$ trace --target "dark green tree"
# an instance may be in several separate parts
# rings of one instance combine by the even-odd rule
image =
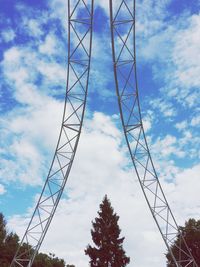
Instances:
[[[58,257],[55,257],[55,255],[50,253],[49,255],[43,253],[39,253],[39,255],[38,253],[33,264],[33,267],[45,267],[43,266],[48,267],[65,267],[65,263],[63,259],[59,259]]]
[[[100,205],[100,210],[98,213],[99,217],[95,218],[95,222],[92,222],[93,228],[91,231],[92,239],[96,246],[97,247],[93,247],[88,245],[84,253],[90,257],[90,267],[124,267],[130,262],[130,258],[126,256],[122,246],[124,239],[119,237],[121,231],[118,225],[119,216],[116,215],[107,196],[105,196],[102,203]]]
[[[8,267],[10,264],[14,256],[16,250],[18,246],[19,239],[17,235],[13,233],[8,233],[7,229],[6,228],[6,221],[2,213],[0,213],[0,266],[3,267]]]
[[[189,220],[185,222],[185,226],[184,227],[180,227],[180,230],[193,256],[196,261],[197,265],[200,266],[200,220],[190,219]],[[178,261],[180,251],[177,247],[177,245],[182,248],[183,251],[186,251],[186,247],[184,243],[180,237],[180,235],[178,235],[178,236],[174,243],[171,247],[172,251],[175,256],[175,257]],[[174,267],[175,265],[173,261],[170,253],[166,253],[167,261],[167,267]],[[185,252],[181,252],[181,259],[187,259],[187,256],[183,253]],[[182,263],[182,267],[186,266],[187,263]]]
[[[19,245],[19,239],[18,235],[13,233],[9,233],[6,227],[6,221],[2,213],[0,213],[0,267],[9,267]],[[63,259],[60,259],[53,254],[49,254],[49,255],[43,253],[39,253],[38,255],[37,253],[35,260],[33,264],[33,267],[64,267],[65,263]],[[27,246],[28,246],[30,250],[31,246],[25,243],[24,243],[22,247],[21,248],[21,253],[22,253],[27,250]]]

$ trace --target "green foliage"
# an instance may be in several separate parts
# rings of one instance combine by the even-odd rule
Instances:
[[[180,230],[193,256],[196,261],[197,265],[200,266],[200,220],[190,219],[186,222],[184,227],[180,227]],[[186,247],[184,243],[182,241],[179,235],[172,246],[171,247],[172,251],[175,256],[175,257],[178,261],[179,253],[180,253],[179,249],[175,246],[177,245],[182,248],[183,252],[181,252],[181,258],[183,259],[187,259],[186,254],[185,256],[184,251],[186,251]],[[169,253],[166,254],[167,260],[167,267],[173,267],[175,266]],[[185,267],[186,263],[184,264],[183,262],[182,266]]]
[[[19,245],[19,238],[16,234],[12,233],[8,233],[7,229],[6,228],[6,222],[2,213],[0,213],[0,267],[9,267],[12,260]],[[33,267],[64,267],[65,263],[63,259],[58,259],[60,258],[55,257],[55,255],[50,253],[49,255],[43,253],[39,253],[38,255],[37,253],[35,260],[33,264]],[[28,245],[24,243],[22,247],[21,248],[21,252],[26,251],[27,251],[27,247]],[[76,266],[70,265],[66,265],[69,267],[74,267]]]
[[[17,235],[12,233],[8,233],[6,227],[6,222],[2,213],[0,213],[0,266],[3,267],[7,267],[11,264],[10,263],[12,260],[18,245],[19,239]]]
[[[33,267],[44,267],[42,266],[49,267],[64,267],[65,265],[65,264],[64,260],[60,259],[56,257],[55,256],[55,255],[50,253],[49,255],[43,253],[39,253],[36,257],[36,258],[33,264]]]
[[[94,219],[96,220],[92,222],[93,228],[91,231],[92,238],[94,243],[95,243],[96,247],[91,247],[93,246],[88,245],[84,253],[90,257],[90,267],[124,267],[130,262],[130,258],[126,256],[124,251],[122,245],[124,238],[119,238],[121,230],[119,228],[118,223],[119,217],[114,212],[110,202],[106,195],[103,200],[102,204],[100,204],[100,210],[98,213],[99,217]]]

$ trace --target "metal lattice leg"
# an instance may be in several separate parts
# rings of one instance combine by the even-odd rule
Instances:
[[[64,112],[60,134],[53,160],[44,186],[42,192],[31,219],[20,245],[12,262],[10,267],[31,267],[47,231],[52,219],[60,199],[71,169],[77,148],[83,122],[85,108],[87,95],[90,66],[92,39],[93,11],[93,0],[87,2],[83,0],[75,1],[68,0],[68,64],[67,79],[66,98]]]
[[[123,128],[126,140],[133,164],[143,192],[154,219],[157,225],[167,247],[174,261],[175,267],[198,267],[185,241],[183,236],[181,236],[181,240],[186,249],[184,251],[181,245],[177,244],[180,254],[179,258],[175,257],[171,249],[171,246],[174,242],[177,236],[181,234],[165,196],[159,181],[149,150],[145,135],[141,116],[138,92],[136,70],[135,32],[135,0],[126,0],[116,1],[110,0],[110,19],[112,44],[113,64],[116,89]]]

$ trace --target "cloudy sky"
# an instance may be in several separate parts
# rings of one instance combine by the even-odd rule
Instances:
[[[55,148],[61,123],[66,83],[67,51],[67,0],[0,0],[0,168],[0,211],[4,213],[8,221],[9,229],[15,231],[22,237],[47,174]],[[65,191],[41,250],[54,253],[77,267],[87,267],[89,259],[84,254],[85,246],[91,242],[90,232],[91,222],[95,217],[103,196],[107,194],[120,218],[119,224],[125,237],[124,247],[131,258],[130,267],[165,266],[165,247],[149,211],[130,161],[124,139],[119,117],[112,70],[110,39],[108,0],[95,0],[94,35],[90,83],[86,115],[82,134],[76,157]],[[200,101],[200,0],[137,0],[136,23],[138,81],[142,114],[151,152],[165,192],[178,224],[183,225],[185,220],[191,217],[199,219],[200,201],[199,195],[200,181]]]

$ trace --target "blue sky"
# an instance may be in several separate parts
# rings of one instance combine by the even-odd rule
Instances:
[[[0,137],[0,210],[6,215],[10,229],[22,235],[46,176],[54,151],[60,127],[66,83],[67,51],[67,0],[24,1],[2,0],[0,4]],[[186,218],[192,216],[198,218],[199,208],[200,139],[199,135],[200,121],[200,80],[199,76],[200,70],[200,0],[173,0],[137,0],[136,35],[138,81],[142,114],[148,140],[154,161],[169,202],[179,223],[183,224]],[[130,266],[147,267],[151,266],[158,267],[165,263],[164,255],[165,249],[149,212],[130,164],[123,137],[115,93],[111,54],[110,39],[108,0],[95,1],[94,24],[94,36],[88,101],[83,133],[74,166],[62,200],[43,247],[45,251],[55,252],[67,261],[82,267],[87,266],[88,259],[84,255],[83,250],[89,241],[90,222],[94,218],[103,195],[107,193],[120,216],[122,232],[126,237],[126,247],[130,256],[134,259]],[[58,226],[66,230],[64,234],[55,236],[55,230]],[[146,260],[141,256],[144,249],[149,251]],[[76,224],[77,232],[72,234],[73,224]],[[134,218],[141,218],[137,223]],[[70,238],[71,242],[65,243]],[[138,230],[133,232],[133,228]]]

